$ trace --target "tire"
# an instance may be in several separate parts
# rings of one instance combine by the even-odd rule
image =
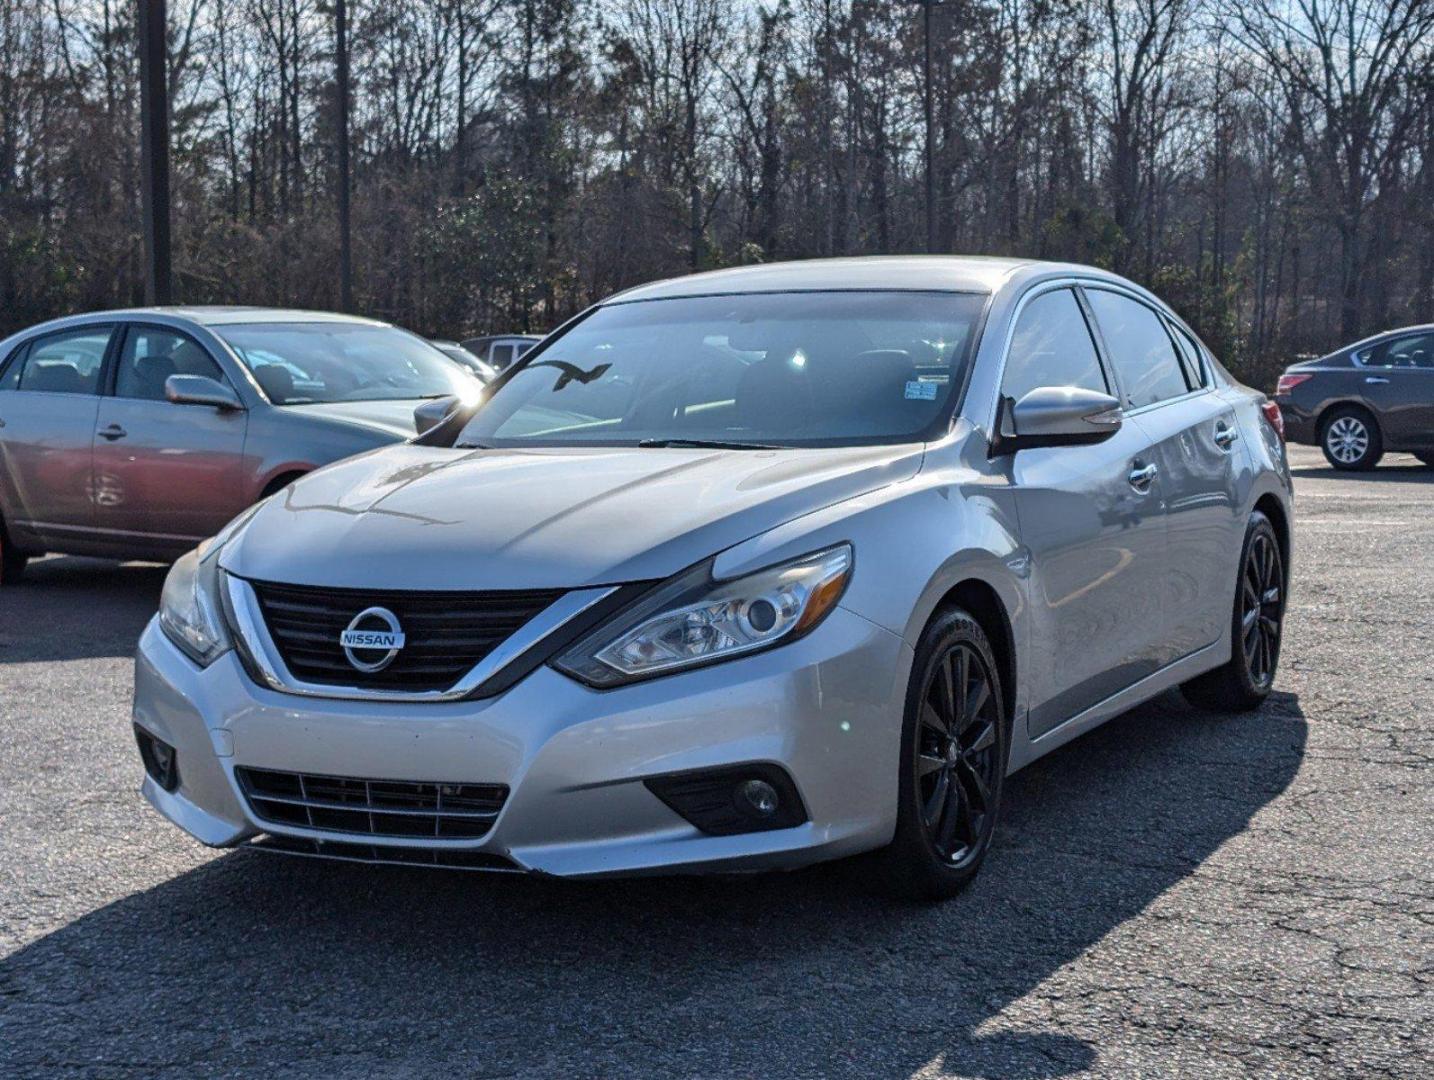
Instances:
[[[906,703],[901,739],[898,819],[894,839],[879,855],[884,883],[894,893],[907,899],[930,901],[954,897],[974,879],[987,853],[996,824],[1009,752],[1009,730],[1005,718],[1003,688],[990,645],[978,622],[962,609],[940,610],[926,629],[917,648]],[[961,685],[965,676],[960,703],[946,688]]]
[[[1277,668],[1280,648],[1287,587],[1281,548],[1273,526],[1264,513],[1256,511],[1251,516],[1242,550],[1232,620],[1232,656],[1225,664],[1182,685],[1184,697],[1197,707],[1228,713],[1248,712],[1258,707],[1270,694]]]
[[[1319,444],[1328,462],[1336,469],[1350,471],[1366,471],[1375,467],[1383,455],[1382,435],[1375,417],[1360,406],[1340,406],[1331,412],[1322,425]]]
[[[4,529],[3,522],[0,522],[0,586],[14,584],[21,578],[30,556],[16,548],[10,541]]]

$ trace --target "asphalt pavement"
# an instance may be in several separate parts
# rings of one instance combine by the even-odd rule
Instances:
[[[1315,451],[1298,448],[1295,579],[1276,694],[1259,713],[1230,718],[1196,712],[1174,693],[1129,713],[1013,777],[995,848],[974,888],[943,906],[911,906],[884,899],[859,861],[790,874],[584,883],[324,863],[247,851],[215,853],[186,838],[143,804],[128,715],[133,641],[158,602],[162,569],[67,558],[39,561],[22,585],[0,591],[0,1076],[852,1076],[871,1077],[1434,1076],[1434,471],[1396,454],[1371,475],[1334,474]]]

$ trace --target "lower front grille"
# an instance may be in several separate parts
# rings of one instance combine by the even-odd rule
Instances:
[[[261,821],[331,832],[377,836],[452,839],[475,839],[487,834],[507,798],[506,785],[366,779],[238,767],[234,772],[253,812]]]
[[[263,851],[344,861],[386,865],[413,865],[437,868],[521,873],[523,869],[504,856],[492,853],[442,849],[383,846],[350,842],[328,841],[266,835],[250,841],[247,846]]]

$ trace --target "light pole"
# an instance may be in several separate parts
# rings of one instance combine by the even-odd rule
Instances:
[[[336,124],[338,180],[337,205],[339,234],[339,261],[340,311],[349,312],[353,309],[350,193],[351,189],[349,56],[347,37],[347,0],[335,0],[334,9],[335,26],[336,98]]]

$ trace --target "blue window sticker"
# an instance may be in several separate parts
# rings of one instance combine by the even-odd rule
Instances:
[[[906,381],[904,396],[906,400],[916,400],[935,401],[937,396],[938,386],[935,382],[917,381]]]

